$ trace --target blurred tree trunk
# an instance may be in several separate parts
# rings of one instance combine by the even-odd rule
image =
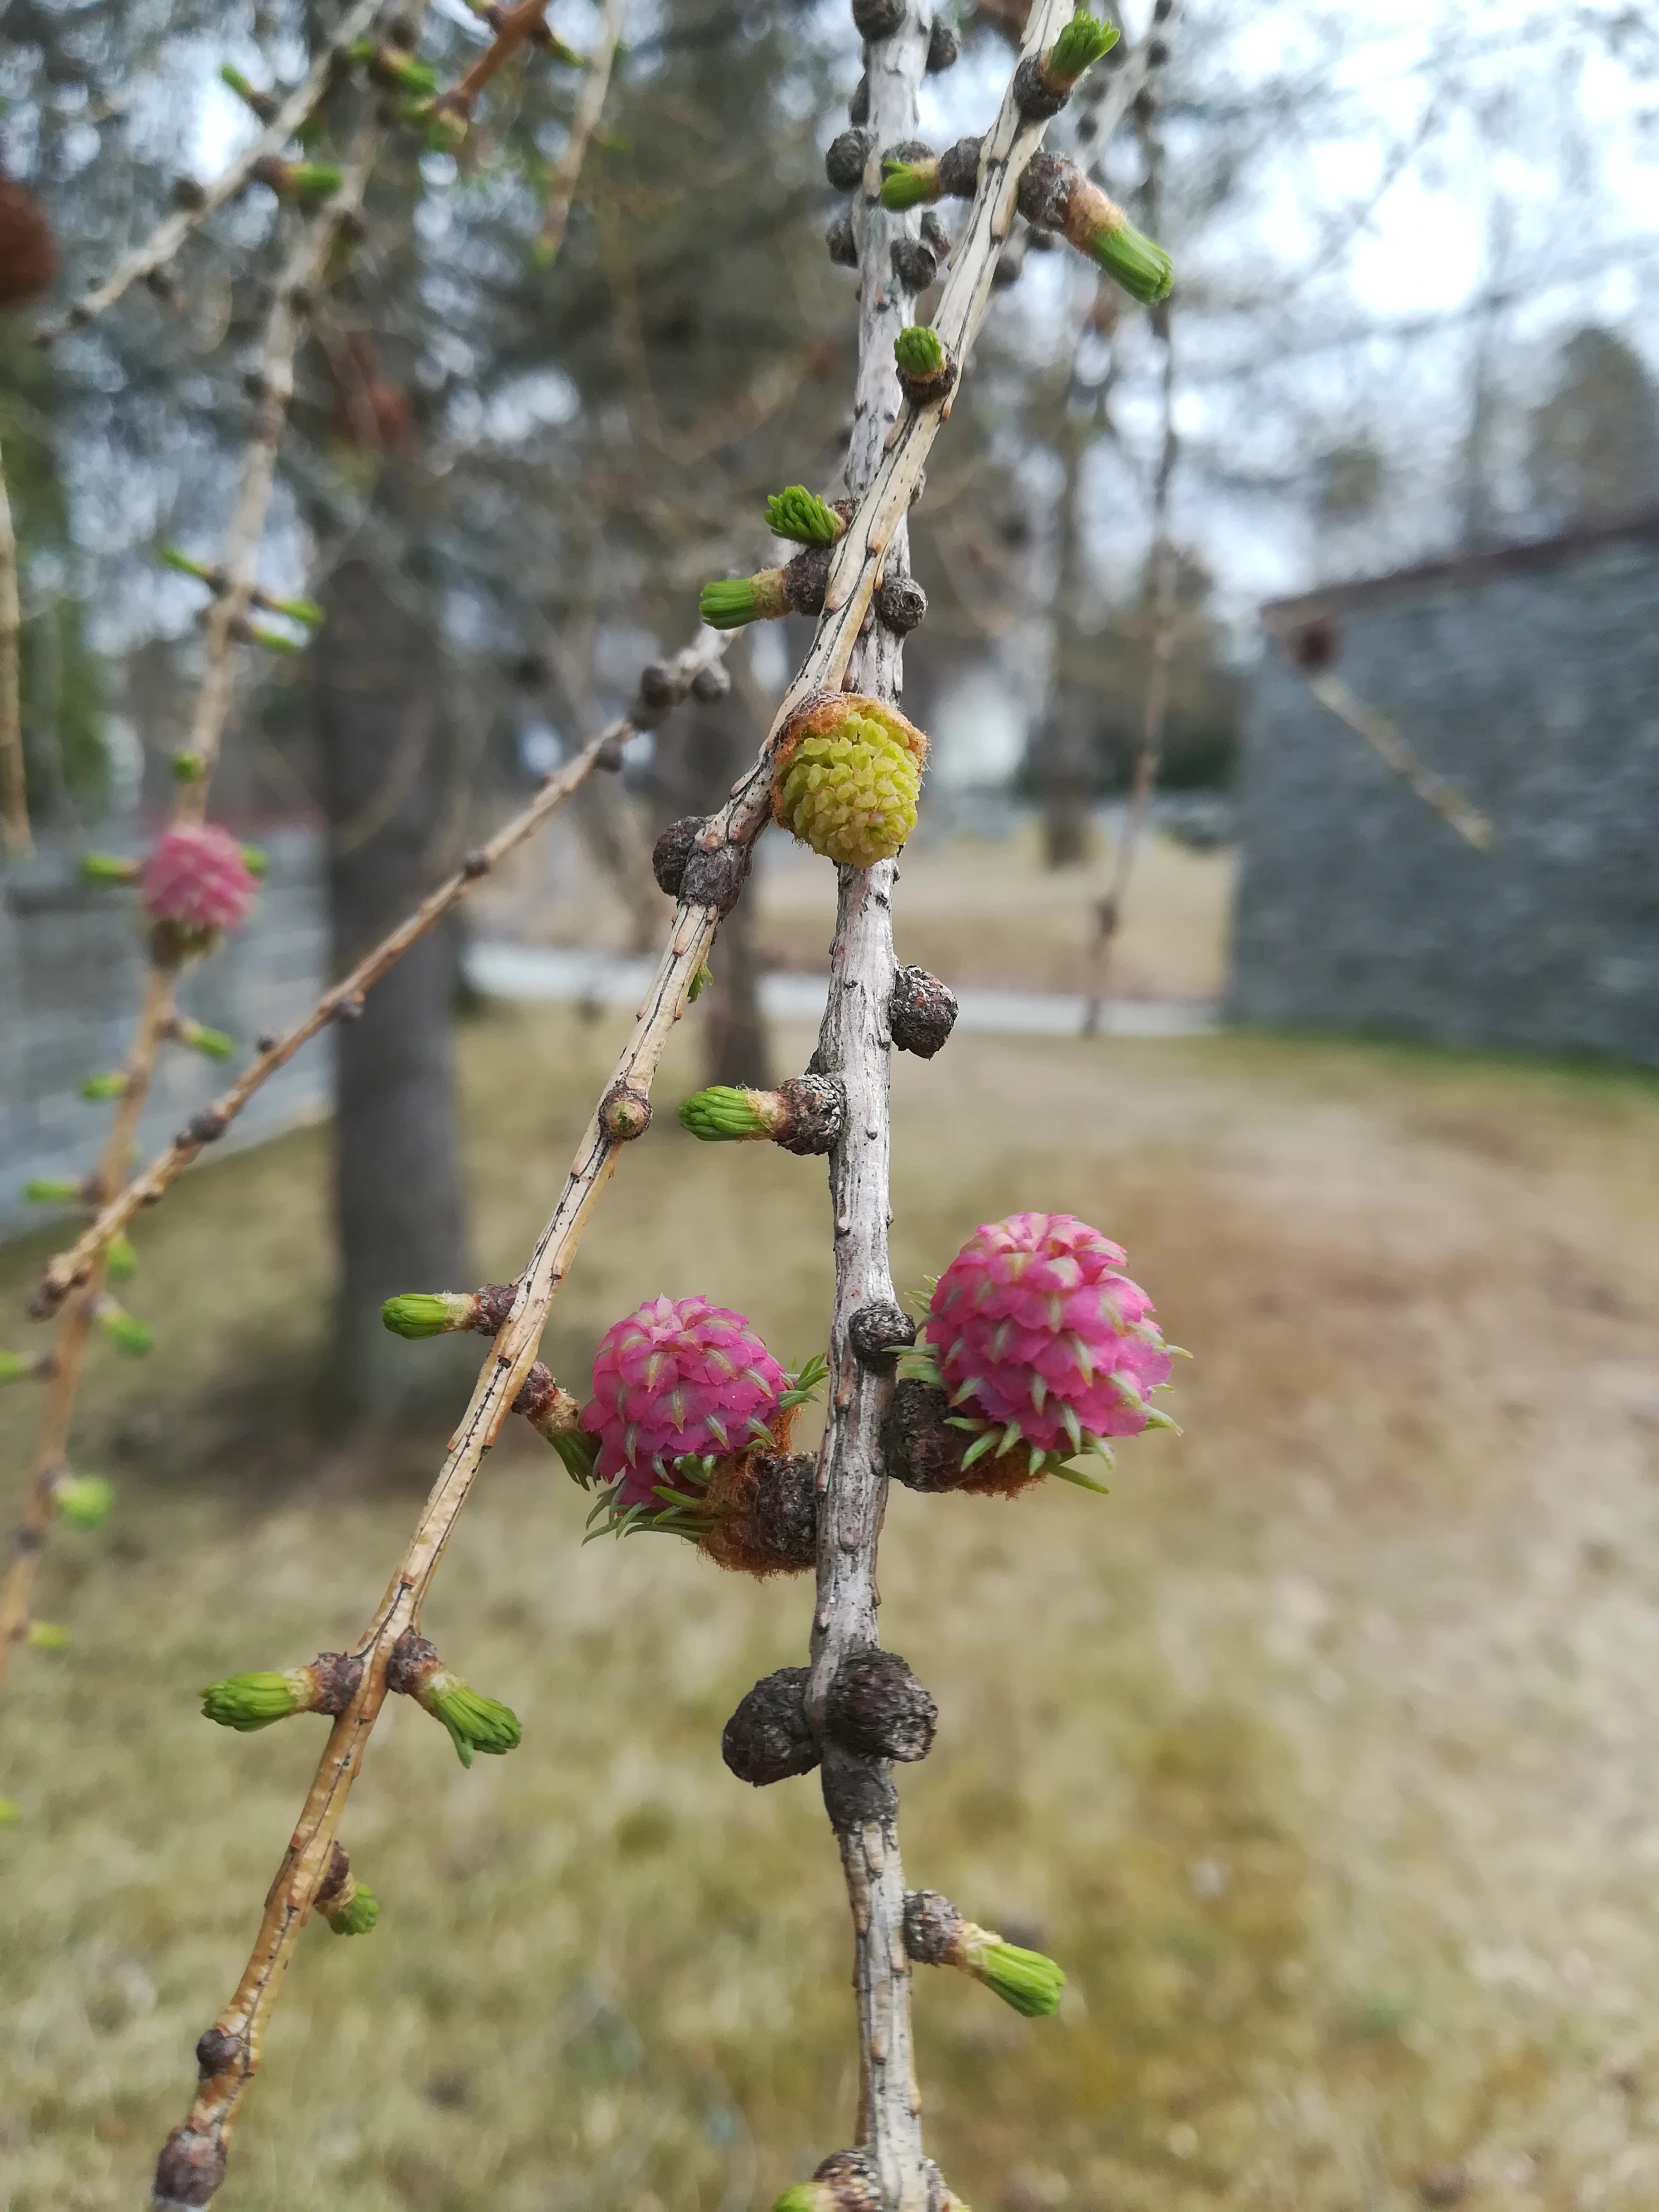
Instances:
[[[714,984],[699,1000],[697,1012],[704,1015],[704,1083],[765,1088],[771,1081],[769,1037],[759,1000],[760,963],[752,885],[721,924],[711,958]],[[690,813],[708,813],[724,803],[735,780],[753,757],[757,738],[735,692],[713,702],[689,702],[672,730],[659,733],[655,778],[663,822]]]
[[[441,929],[418,943],[366,997],[360,1018],[337,1025],[335,1209],[337,1276],[331,1383],[335,1401],[348,1415],[396,1419],[428,1395],[446,1362],[409,1358],[411,1347],[384,1332],[378,1314],[383,1299],[402,1290],[465,1287],[469,1281],[465,1203],[459,1159],[452,1030],[453,951]],[[327,618],[313,652],[313,700],[323,799],[329,825],[328,879],[334,973],[342,973],[429,887],[434,848],[447,793],[447,748],[435,627],[413,592],[364,555],[350,555],[333,569],[322,592]]]
[[[1060,446],[1065,471],[1057,513],[1057,571],[1054,599],[1054,670],[1036,754],[1036,784],[1041,805],[1045,865],[1051,869],[1082,865],[1089,858],[1096,772],[1093,738],[1095,702],[1088,688],[1077,683],[1068,672],[1079,643],[1079,599],[1085,574],[1079,482],[1090,441],[1086,430],[1068,422]]]

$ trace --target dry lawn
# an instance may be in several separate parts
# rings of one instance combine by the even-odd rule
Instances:
[[[1495,2212],[1648,2212],[1659,2200],[1659,1711],[1658,1097],[1650,1083],[1370,1048],[1242,1039],[1042,1046],[973,1038],[898,1072],[896,1268],[915,1285],[976,1221],[1019,1206],[1073,1207],[1120,1236],[1193,1363],[1177,1376],[1184,1433],[1127,1447],[1108,1500],[1051,1484],[1018,1504],[894,1496],[883,1558],[885,1631],[939,1698],[939,1743],[902,1781],[907,1867],[982,1919],[1053,1950],[1072,1977],[1061,2018],[1027,2024],[957,1977],[924,1973],[917,1994],[932,2138],[951,2183],[981,2212],[1395,2212],[1426,2201]],[[813,1784],[749,1792],[719,1762],[719,1728],[752,1679],[802,1653],[807,1590],[724,1577],[666,1539],[579,1547],[584,1501],[530,1438],[499,1454],[447,1559],[426,1625],[449,1660],[522,1714],[523,1749],[463,1773],[435,1725],[401,1705],[378,1732],[346,1838],[386,1909],[368,1940],[307,1931],[238,2142],[225,2212],[746,2212],[848,2137],[854,2105],[845,1905]],[[321,1736],[310,1720],[240,1739],[197,1717],[198,1686],[233,1668],[290,1662],[350,1638],[382,1586],[443,1427],[371,1478],[337,1439],[306,1437],[296,1413],[325,1307],[324,1134],[313,1132],[198,1173],[145,1225],[135,1304],[164,1335],[148,1368],[99,1364],[84,1458],[122,1479],[117,1517],[97,1536],[53,1535],[44,1609],[74,1629],[67,1651],[24,1656],[0,1729],[0,1771],[24,1818],[0,1837],[0,2199],[10,2212],[126,2212],[189,2092],[191,2044],[228,1991]],[[766,1148],[696,1149],[666,1115],[626,1161],[559,1310],[550,1352],[574,1380],[596,1328],[647,1292],[702,1287],[751,1311],[782,1355],[819,1340],[829,1249],[822,1172]],[[496,1273],[520,1255],[559,1176],[615,1026],[501,1010],[467,1033],[478,1249]],[[5,1402],[7,1443],[24,1436],[26,1392]],[[28,1255],[8,1254],[2,1288],[21,1291]]]

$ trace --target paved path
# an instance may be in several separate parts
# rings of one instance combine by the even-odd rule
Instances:
[[[527,946],[484,939],[468,945],[465,970],[473,987],[489,995],[537,1000],[584,1001],[607,1006],[635,1006],[645,993],[651,970],[650,962],[592,950]],[[1080,1030],[1084,1001],[1075,994],[968,988],[958,993],[963,1030],[1015,1035],[1075,1035]],[[1207,1002],[1119,1000],[1108,1008],[1104,1032],[1122,1036],[1176,1036],[1205,1033],[1217,1027],[1217,1009]],[[823,1012],[827,978],[796,973],[773,972],[763,977],[762,1009],[769,1018],[817,1023]]]

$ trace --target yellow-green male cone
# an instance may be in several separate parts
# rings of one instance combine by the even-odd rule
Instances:
[[[854,693],[824,693],[809,701],[790,719],[775,754],[774,817],[821,855],[840,864],[865,868],[898,852],[915,828],[921,778],[928,748],[925,735],[895,708],[877,699]]]

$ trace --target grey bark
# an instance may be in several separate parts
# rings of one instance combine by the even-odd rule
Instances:
[[[459,1151],[452,1028],[454,951],[442,927],[414,946],[365,1000],[360,1017],[337,1028],[335,1201],[337,1277],[329,1380],[332,1399],[348,1415],[398,1419],[444,1386],[445,1341],[412,1347],[384,1331],[378,1315],[383,1299],[401,1291],[465,1287],[471,1279]],[[370,555],[356,555],[335,568],[323,592],[328,617],[314,652],[313,696],[321,791],[329,827],[328,878],[333,969],[343,971],[428,889],[438,867],[434,846],[447,801],[447,744],[435,629],[407,586],[383,575]]]

